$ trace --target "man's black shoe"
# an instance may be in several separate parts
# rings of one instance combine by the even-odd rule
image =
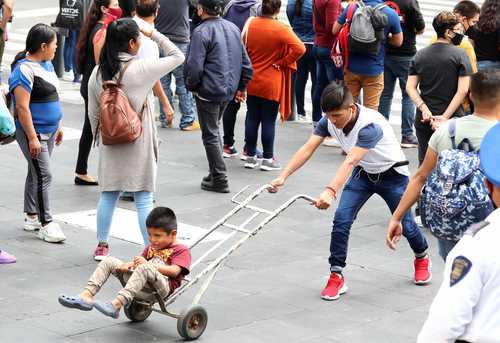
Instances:
[[[216,181],[212,179],[208,181],[203,180],[201,184],[201,189],[206,190],[204,191],[209,191],[221,193],[229,193],[230,191],[228,186],[228,182],[224,180],[225,181]]]
[[[210,182],[212,178],[211,174],[206,175],[208,176],[203,177],[202,181],[205,182]]]

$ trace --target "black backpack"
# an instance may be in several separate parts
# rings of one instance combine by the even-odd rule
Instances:
[[[59,13],[54,24],[58,27],[76,30],[80,29],[83,23],[84,17],[84,5],[83,0],[59,0]]]

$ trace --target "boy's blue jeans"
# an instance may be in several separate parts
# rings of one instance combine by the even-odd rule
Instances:
[[[331,235],[330,252],[330,256],[329,260],[332,272],[341,272],[346,263],[348,240],[351,227],[360,209],[373,194],[377,194],[382,197],[393,213],[397,207],[409,181],[408,177],[400,174],[391,168],[391,169],[383,173],[375,175],[364,172],[360,167],[356,167],[344,188],[333,220],[333,227]],[[403,235],[408,241],[412,250],[418,255],[422,254],[427,250],[428,246],[427,242],[414,220],[409,210],[402,219]]]
[[[116,208],[116,204],[120,194],[120,191],[114,191],[110,192],[101,192],[101,193],[97,209],[97,236],[98,242],[107,242],[109,238],[109,234],[115,208]],[[149,244],[148,239],[148,235],[146,225],[146,219],[153,208],[153,192],[140,191],[142,192],[133,192],[136,207],[138,215],[138,220],[145,246]]]

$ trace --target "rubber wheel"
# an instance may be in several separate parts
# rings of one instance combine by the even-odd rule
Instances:
[[[206,328],[208,320],[208,316],[206,310],[201,306],[197,305],[187,309],[181,315],[177,322],[177,329],[180,336],[189,341],[198,339],[202,335]]]
[[[124,312],[127,318],[134,322],[141,322],[145,320],[149,317],[152,312],[152,306],[148,304],[146,304],[140,303],[134,300],[133,300],[131,304],[128,306],[124,307]]]

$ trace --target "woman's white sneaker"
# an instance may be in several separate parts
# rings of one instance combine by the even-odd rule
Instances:
[[[43,240],[47,242],[54,243],[58,243],[64,241],[66,238],[59,225],[59,224],[52,222],[50,222],[41,228],[38,234],[38,237]]]
[[[24,230],[27,231],[32,232],[40,230],[41,226],[41,224],[36,215],[36,217],[32,217],[26,214],[25,213],[24,226]]]

